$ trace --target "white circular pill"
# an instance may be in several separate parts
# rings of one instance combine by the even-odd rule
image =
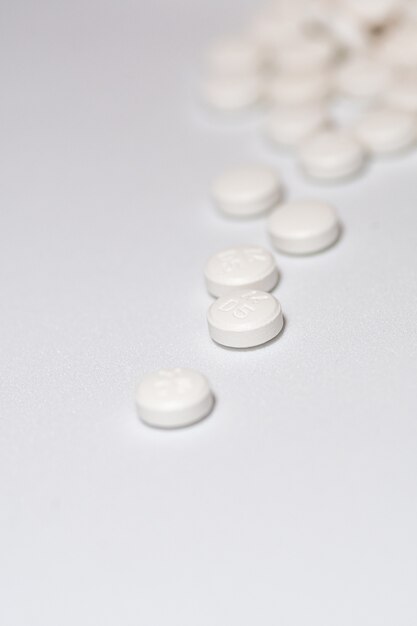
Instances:
[[[222,296],[233,290],[243,288],[270,291],[276,286],[279,276],[277,267],[274,258],[270,252],[258,246],[238,246],[221,251],[210,258],[205,268],[205,281],[209,293],[216,297]]]
[[[290,18],[286,18],[279,14],[274,13],[273,11],[268,10],[261,13],[254,18],[249,28],[249,35],[257,45],[267,53],[274,52],[282,45],[300,34],[303,27],[298,20],[294,20]]]
[[[390,68],[366,55],[357,56],[349,58],[340,68],[337,73],[336,80],[336,84],[339,91],[342,95],[355,98],[374,98],[384,93],[389,84],[391,76],[391,72]]]
[[[402,19],[407,21],[416,22],[417,20],[417,3],[413,0],[405,0],[403,5],[402,8]]]
[[[227,112],[235,112],[244,111],[253,108],[262,100],[263,88],[262,80],[256,75],[245,75],[228,77],[217,75],[210,76],[203,81],[202,88],[202,96],[206,104],[210,107],[217,110]]]
[[[368,28],[376,28],[384,26],[388,24],[400,13],[402,6],[402,0],[349,0],[345,4],[348,9]]]
[[[265,126],[265,130],[266,136],[279,146],[288,147],[294,147],[318,130],[326,126],[328,119],[326,107],[321,104],[316,104],[294,107],[279,107],[273,110],[267,119]]]
[[[212,196],[216,204],[225,214],[235,217],[252,217],[257,216],[271,209],[280,201],[282,194],[282,188],[281,181],[276,171],[267,166],[259,165],[247,165],[249,166],[232,167],[216,178],[212,186]]]
[[[271,215],[268,222],[268,230],[273,244],[279,251],[289,254],[313,254],[328,248],[336,242],[340,234],[340,224],[335,209],[331,206],[323,202],[311,200],[296,201],[285,204]]]
[[[394,67],[396,69],[400,68],[405,69],[417,69],[417,24],[412,22],[401,22],[398,26],[389,31],[381,39],[374,51],[377,56],[383,62]]]
[[[364,49],[368,46],[369,34],[367,30],[361,22],[344,6],[339,4],[335,4],[330,6],[327,13],[327,20],[332,32],[342,47],[346,51],[352,51]]]
[[[310,37],[305,36],[295,38],[290,42],[282,46],[277,53],[276,64],[278,68],[288,72],[296,72],[307,73],[313,71],[322,71],[330,67],[337,58],[338,50],[335,40],[328,36],[319,36]]]
[[[319,131],[304,141],[301,145],[299,151],[299,158],[301,165],[306,173],[313,178],[324,180],[334,180],[349,177],[356,173],[363,167],[365,160],[365,150],[353,133],[346,130],[336,129],[328,129]]]
[[[304,105],[313,102],[318,102],[326,100],[331,95],[332,83],[329,72],[323,71],[314,71],[306,73],[286,73],[288,72],[277,73],[270,81],[267,90],[267,97],[274,103],[281,105]]]
[[[366,147],[371,152],[376,155],[381,154],[387,154],[405,150],[415,145],[417,140],[417,119],[413,114],[386,108],[380,108],[368,111],[356,126],[356,133],[359,139]]]
[[[255,73],[262,67],[262,56],[258,46],[247,38],[231,37],[214,42],[207,51],[206,60],[209,72],[217,74],[235,75],[240,74]]]
[[[216,342],[225,346],[235,348],[248,348],[264,344],[278,335],[282,330],[284,321],[280,303],[270,294],[264,291],[241,289],[224,296],[214,302],[209,309],[207,318],[210,336]]]
[[[163,428],[177,428],[187,426],[199,421],[208,415],[213,407],[214,399],[207,380],[202,374],[190,369],[175,368],[177,369],[164,369],[148,374],[142,379],[137,392],[136,401],[139,415],[144,422],[151,426]]]
[[[384,94],[384,102],[390,107],[410,113],[417,114],[417,71],[404,71],[400,72],[397,72]]]

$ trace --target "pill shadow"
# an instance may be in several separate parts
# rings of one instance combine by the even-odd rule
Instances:
[[[283,316],[283,326],[281,330],[277,336],[268,341],[257,346],[250,347],[246,348],[237,348],[221,345],[223,344],[218,343],[213,340],[214,344],[219,347],[226,351],[237,352],[241,353],[252,352],[262,349],[266,347],[274,344],[280,340],[285,332],[288,324],[287,320],[285,316]]]

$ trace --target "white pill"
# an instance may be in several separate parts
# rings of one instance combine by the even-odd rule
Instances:
[[[298,200],[284,205],[270,216],[268,223],[268,229],[272,242],[277,250],[289,254],[314,254],[332,246],[340,236],[340,223],[334,208],[328,204],[314,200]]]
[[[405,0],[403,5],[402,8],[402,19],[406,21],[416,22],[417,20],[417,3],[413,0]]]
[[[405,150],[415,145],[417,140],[417,119],[413,114],[386,108],[374,109],[366,113],[356,126],[356,133],[359,139],[366,147],[371,152],[376,155],[381,154],[387,154]]]
[[[210,76],[204,80],[202,87],[202,95],[205,102],[208,106],[219,111],[230,112],[238,112],[247,110],[256,106],[261,100],[263,92],[263,85],[262,80],[257,76],[252,74],[231,77],[223,76]]]
[[[313,133],[326,126],[328,119],[326,107],[318,103],[296,107],[280,107],[273,110],[270,114],[265,125],[265,130],[266,136],[279,146],[288,147],[295,147]]]
[[[216,178],[212,186],[212,196],[217,206],[227,215],[235,217],[253,217],[262,214],[277,205],[282,195],[282,187],[280,178],[275,170],[269,167],[261,165],[250,165],[239,167],[232,167]]]
[[[369,33],[360,21],[344,6],[336,4],[329,7],[327,18],[332,32],[344,50],[348,51],[352,51],[365,49],[368,45]]]
[[[320,102],[325,100],[330,96],[332,89],[332,82],[329,72],[323,71],[311,71],[313,72],[303,73],[282,72],[275,75],[270,81],[267,90],[267,95],[270,101],[275,104],[288,106],[297,105],[302,105],[314,102]]]
[[[402,7],[402,0],[350,0],[345,3],[347,8],[368,28],[374,28],[383,26],[389,24],[399,13]]]
[[[338,89],[341,94],[349,97],[360,98],[374,98],[384,93],[389,84],[391,76],[390,68],[366,55],[363,55],[349,58],[340,68],[336,76],[336,84]]]
[[[273,244],[279,251],[289,254],[311,254],[319,252],[333,245],[340,236],[340,225],[336,211],[332,206],[320,201],[306,200],[287,203],[273,213],[268,220],[268,230]]]
[[[384,101],[387,105],[399,110],[414,114],[417,114],[417,71],[404,71],[402,72],[397,72],[391,83],[384,93]]]
[[[309,37],[305,36],[296,38],[280,48],[277,54],[276,63],[277,67],[288,72],[300,72],[305,74],[312,71],[321,71],[327,69],[332,65],[336,58],[338,53],[338,49],[333,38],[326,36],[316,37]]]
[[[322,180],[334,180],[349,177],[358,172],[364,164],[365,160],[365,152],[363,147],[354,134],[346,130],[336,129],[327,129],[316,133],[302,143],[299,150],[299,157],[301,165],[307,174],[314,178]]]
[[[241,289],[220,298],[213,303],[208,312],[208,325],[211,338],[216,342],[225,346],[235,348],[248,348],[264,344],[278,335],[283,327],[283,317],[280,303],[270,294],[264,291]]]
[[[266,11],[257,15],[250,26],[250,35],[254,41],[266,52],[275,52],[277,48],[301,34],[302,28],[298,20],[294,20],[271,11]]]
[[[262,56],[258,46],[253,42],[248,39],[236,37],[231,37],[217,41],[207,50],[206,61],[208,71],[217,74],[233,75],[240,74],[255,73],[262,68]]]
[[[417,69],[417,24],[413,23],[403,23],[397,27],[389,31],[381,40],[378,46],[376,46],[374,52],[383,62],[396,68],[413,69]]]
[[[213,406],[214,399],[207,380],[204,376],[194,370],[175,368],[177,369],[161,370],[146,375],[140,383],[137,393],[136,401],[139,414],[142,420],[148,425],[163,428],[177,428],[187,426],[199,421],[209,414]]]
[[[210,258],[205,268],[205,280],[208,291],[215,297],[223,296],[233,290],[244,288],[266,291],[270,291],[276,286],[279,276],[274,258],[271,253],[263,248],[255,246],[239,246],[221,251]]]

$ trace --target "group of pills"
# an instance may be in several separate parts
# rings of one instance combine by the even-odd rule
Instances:
[[[417,0],[275,0],[262,10],[236,35],[222,39],[211,46],[206,56],[205,76],[202,87],[203,97],[210,107],[222,111],[237,112],[256,107],[265,110],[263,133],[272,144],[293,151],[302,170],[311,177],[320,180],[335,180],[352,176],[361,170],[370,157],[404,151],[415,146],[417,139]],[[338,103],[345,98],[357,105],[351,120],[338,120]]]
[[[278,146],[294,149],[304,172],[315,179],[336,180],[352,176],[361,169],[370,155],[387,154],[409,149],[417,144],[417,0],[275,0],[256,15],[239,35],[214,43],[206,54],[207,74],[204,84],[204,95],[208,105],[224,111],[242,111],[262,104],[267,111],[265,133]],[[267,343],[279,335],[285,324],[281,305],[271,293],[279,281],[279,272],[272,254],[259,245],[234,247],[219,252],[209,259],[204,272],[207,290],[215,299],[207,314],[209,335],[216,343],[234,349],[252,348]],[[335,209],[326,202],[306,199],[283,202],[283,187],[279,174],[265,164],[229,168],[217,177],[212,186],[212,201],[227,217],[244,219],[269,214],[267,226],[271,242],[278,252],[293,255],[315,254],[332,246],[340,236],[341,226]],[[137,395],[137,405],[140,417],[146,424],[166,428],[182,427],[201,420],[213,410],[214,398],[207,379],[198,372],[179,368],[151,373],[141,381]],[[356,106],[354,120],[347,124],[336,121],[337,104],[344,99]]]

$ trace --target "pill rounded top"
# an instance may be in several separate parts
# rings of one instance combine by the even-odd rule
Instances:
[[[335,208],[325,202],[314,200],[301,200],[287,203],[273,213],[268,220],[268,231],[276,248],[283,252],[291,254],[309,254],[318,252],[330,246],[338,239],[340,232],[340,224]]]
[[[383,93],[390,83],[391,75],[391,69],[368,54],[361,54],[349,58],[340,68],[336,77],[336,83],[340,92],[348,96],[360,98],[368,98],[375,97]]]
[[[273,255],[267,250],[259,246],[236,246],[221,251],[212,256],[207,263],[205,269],[205,278],[208,291],[213,295],[217,297],[221,296],[233,289],[242,288],[256,288],[268,291],[274,288],[278,280],[278,272]]]
[[[258,76],[254,75],[244,75],[230,76],[211,74],[202,80],[201,91],[202,98],[206,105],[211,108],[220,112],[234,112],[243,111],[252,108],[260,101],[262,93],[262,84]]]
[[[358,123],[356,127],[356,132],[359,138],[369,150],[375,153],[386,153],[404,149],[409,147],[415,143],[417,139],[417,120],[413,114],[402,111],[398,111],[391,108],[383,107],[369,110]]]
[[[301,106],[293,107],[286,106],[274,108],[267,118],[265,126],[265,132],[268,138],[278,144],[291,147],[297,145],[311,135],[327,125],[328,121],[328,114],[325,106],[318,103],[313,103]]]
[[[244,166],[232,167],[227,170],[216,178],[212,186],[212,194],[215,200],[221,203],[240,204],[245,204],[258,201],[260,199],[274,199],[280,195],[281,187],[281,181],[276,171],[269,167],[264,165],[246,165]]]
[[[256,72],[261,67],[262,59],[258,46],[248,38],[231,36],[220,39],[212,43],[208,49],[206,55],[206,64],[209,70],[218,74],[232,74]]]
[[[330,36],[308,36],[304,35],[295,37],[280,48],[277,62],[280,68],[287,71],[298,72],[308,72],[314,70],[322,70],[330,66],[337,56],[338,48],[334,39]]]
[[[395,18],[402,8],[401,3],[397,0],[350,0],[346,5],[352,13],[358,19],[367,27],[374,27],[383,26],[387,24]]]
[[[343,162],[347,159],[355,159],[362,154],[361,148],[356,139],[349,131],[328,129],[317,132],[307,140],[302,147],[302,151],[305,157],[313,162],[320,163],[324,165],[328,164],[332,165],[337,161]]]
[[[286,72],[278,73],[269,83],[267,91],[270,100],[274,103],[282,105],[302,106],[311,102],[324,102],[330,94],[332,89],[332,80],[329,72],[321,70],[300,73]]]
[[[237,332],[241,331],[245,332],[255,330],[268,324],[282,314],[281,306],[277,299],[269,293],[256,290],[240,289],[224,296],[215,301],[211,306],[208,312],[208,320],[211,325],[218,329],[229,331]]]
[[[268,222],[269,229],[275,233],[284,232],[298,238],[302,238],[320,232],[325,228],[332,226],[337,219],[334,208],[330,205],[320,201],[314,200],[302,200],[285,204],[271,215]]]
[[[325,129],[317,132],[312,135],[301,144],[299,154],[301,162],[307,172],[314,176],[325,178],[333,178],[347,176],[351,174],[360,168],[364,162],[365,158],[365,150],[353,132],[343,129]]]
[[[417,112],[417,71],[404,71],[397,73],[395,77],[384,94],[384,100],[387,105],[403,111],[416,114]]]

